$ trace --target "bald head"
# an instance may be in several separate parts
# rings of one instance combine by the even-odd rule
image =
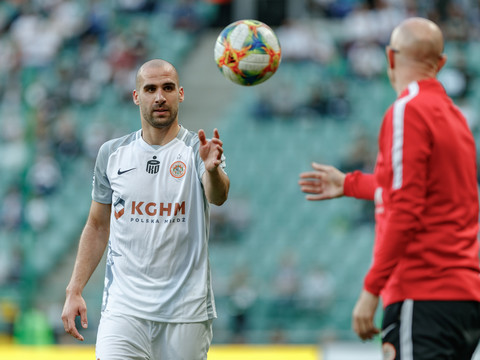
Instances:
[[[141,66],[137,72],[136,77],[136,87],[137,91],[140,87],[145,77],[144,76],[145,73],[151,70],[158,70],[170,73],[174,78],[178,85],[179,79],[178,73],[176,69],[172,64],[167,61],[160,59],[154,59],[145,63]]]
[[[404,21],[398,26],[393,31],[390,42],[391,47],[397,50],[406,59],[414,62],[418,62],[433,68],[437,67],[438,61],[442,56],[444,44],[442,32],[438,26],[430,20],[418,17],[414,17]]]
[[[429,20],[424,18],[414,17],[405,20],[396,27],[393,31],[390,40],[390,45],[386,47],[386,52],[388,64],[387,72],[393,88],[399,94],[407,87],[410,82],[431,78],[435,78],[446,62],[447,58],[443,51],[444,42],[442,33],[440,29],[436,24]]]

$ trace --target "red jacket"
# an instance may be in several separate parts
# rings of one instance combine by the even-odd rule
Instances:
[[[479,244],[477,239],[479,210],[477,184],[476,150],[472,134],[464,118],[435,78],[411,83],[386,112],[379,135],[379,148],[374,176],[356,172],[347,174],[344,187],[344,195],[376,200],[376,234],[372,266],[364,279],[364,289],[376,295],[381,294],[384,306],[407,299],[422,300],[480,300]]]

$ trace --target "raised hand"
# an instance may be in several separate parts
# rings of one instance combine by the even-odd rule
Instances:
[[[345,174],[332,166],[315,163],[312,163],[313,171],[304,172],[300,174],[299,184],[303,192],[314,195],[307,195],[306,200],[322,200],[336,198],[344,195],[343,189],[345,178]]]
[[[216,170],[220,164],[223,152],[223,143],[220,139],[218,129],[214,129],[213,136],[212,140],[207,140],[204,130],[200,129],[198,132],[198,136],[200,141],[200,145],[199,154],[204,162],[206,170],[210,172]]]
[[[205,165],[205,171],[202,177],[202,182],[204,186],[207,199],[210,203],[217,205],[223,204],[226,200],[228,196],[230,182],[227,174],[218,166],[222,163],[223,148],[223,144],[219,137],[219,133],[217,129],[214,129],[213,139],[207,141],[204,130],[199,130],[198,135],[200,142],[199,154]]]

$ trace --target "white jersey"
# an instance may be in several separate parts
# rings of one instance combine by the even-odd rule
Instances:
[[[136,316],[144,319],[163,322],[199,322],[216,317],[208,255],[209,205],[204,194],[201,178],[205,170],[204,164],[198,154],[199,140],[196,134],[181,127],[177,137],[164,146],[151,146],[142,139],[141,130],[107,142],[100,148],[95,167],[92,198],[99,203],[112,204],[112,208],[105,283],[102,310]],[[222,169],[226,166],[222,160]]]

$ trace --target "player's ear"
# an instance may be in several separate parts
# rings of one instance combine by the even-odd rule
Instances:
[[[440,55],[437,65],[437,72],[438,72],[442,69],[445,64],[447,60],[447,55],[445,54],[441,54],[443,55]]]
[[[181,87],[179,89],[179,102],[183,102],[184,100],[184,89],[185,88]]]
[[[135,90],[133,90],[132,97],[133,98],[133,102],[137,105],[139,105],[138,96],[138,92]]]
[[[394,54],[395,56],[395,51],[389,46],[387,46],[385,51],[386,51],[387,60],[389,68],[390,69],[394,69],[395,65],[395,59]]]

